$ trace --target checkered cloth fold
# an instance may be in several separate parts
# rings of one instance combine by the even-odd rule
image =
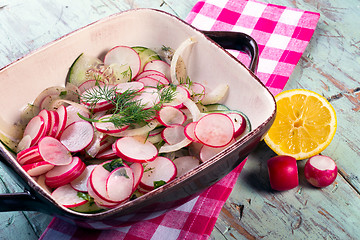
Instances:
[[[298,62],[313,34],[320,15],[312,12],[250,0],[204,0],[197,3],[193,8],[186,19],[192,25],[202,30],[240,31],[250,35],[258,42],[260,55],[257,75],[274,95],[282,91],[292,72]],[[198,239],[208,239],[212,231],[218,216],[234,185],[246,161],[239,166],[217,183],[197,197],[175,209],[152,219],[142,221],[129,226],[115,228],[111,230],[92,230],[80,228],[55,217],[39,239],[56,239],[60,240],[71,239],[94,239],[98,240],[107,239],[129,239],[133,240],[140,239],[145,240],[156,239],[187,239],[191,240]],[[230,51],[247,65],[249,60],[240,52]]]

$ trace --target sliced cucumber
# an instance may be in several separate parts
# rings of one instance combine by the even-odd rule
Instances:
[[[230,109],[226,106],[222,104],[207,104],[209,105],[204,105],[205,109],[206,107],[206,112],[221,111],[229,111]]]
[[[99,212],[104,210],[104,209],[100,207],[96,204],[93,202],[88,202],[84,204],[70,209],[76,211],[76,212],[87,213],[94,213]]]
[[[69,82],[77,86],[81,85],[81,84],[87,80],[86,73],[90,68],[99,65],[97,64],[102,64],[101,60],[95,57],[84,55],[83,53],[78,56],[78,57],[73,63],[70,68],[68,78],[68,82]]]
[[[139,55],[141,62],[140,72],[144,70],[143,69],[146,63],[147,63],[154,60],[161,60],[160,56],[154,51],[148,48],[140,46],[134,46],[136,47],[132,47]]]

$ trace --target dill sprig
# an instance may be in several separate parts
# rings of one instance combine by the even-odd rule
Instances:
[[[156,113],[161,107],[165,103],[170,102],[174,99],[176,92],[176,86],[171,86],[164,88],[159,91],[160,97],[160,101],[152,107],[148,108],[138,100],[133,99],[141,93],[133,90],[127,90],[120,94],[116,92],[116,87],[105,84],[103,85],[97,84],[97,87],[91,89],[87,91],[81,95],[81,100],[86,102],[90,105],[90,109],[94,107],[98,102],[106,101],[114,105],[111,116],[106,118],[97,119],[93,119],[85,117],[79,114],[82,119],[92,122],[109,122],[113,123],[115,127],[119,128],[127,125],[142,124],[146,123],[146,121],[154,117]]]

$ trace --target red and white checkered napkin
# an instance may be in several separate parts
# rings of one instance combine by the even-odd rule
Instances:
[[[312,12],[249,0],[204,0],[197,3],[186,19],[189,23],[202,30],[219,30],[244,32],[252,36],[258,42],[260,55],[257,75],[274,95],[282,90],[305,49],[315,29],[320,15]],[[146,240],[155,239],[206,239],[210,236],[217,218],[235,183],[245,162],[245,161],[220,181],[211,187],[199,196],[179,207],[160,216],[134,224],[130,226],[101,231],[78,228],[55,217],[43,234],[40,239],[95,239],[99,240],[106,239],[142,239]],[[231,52],[247,64],[247,60],[241,53]]]

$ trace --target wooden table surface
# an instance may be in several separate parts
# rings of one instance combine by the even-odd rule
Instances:
[[[287,84],[285,89],[301,88],[313,90],[328,98],[337,112],[338,122],[338,129],[333,141],[323,154],[332,157],[338,165],[338,175],[334,184],[322,189],[316,189],[307,184],[301,166],[299,170],[300,178],[300,187],[284,192],[275,192],[270,189],[266,165],[266,160],[275,154],[262,142],[249,159],[219,217],[211,236],[214,239],[359,239],[360,205],[360,163],[360,114],[360,33],[359,29],[360,17],[360,0],[264,0],[263,1],[321,13],[317,28],[311,41]],[[149,7],[165,10],[184,19],[198,0],[91,0],[59,1],[37,0],[0,0],[0,68],[51,41],[92,22],[114,13],[132,8]],[[52,217],[47,215],[35,212],[0,212],[0,239],[38,239],[48,224]],[[0,165],[0,193],[22,191]],[[305,162],[299,162],[302,167]]]

